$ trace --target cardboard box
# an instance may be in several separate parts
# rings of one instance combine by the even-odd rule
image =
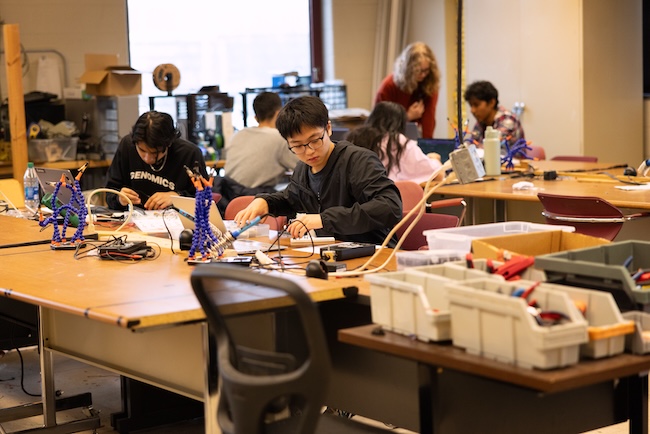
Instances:
[[[136,95],[141,93],[141,73],[126,65],[119,65],[119,56],[114,54],[86,54],[85,59],[85,71],[79,79],[80,83],[85,83],[87,94],[99,96],[113,96]]]
[[[482,238],[472,240],[472,251],[475,258],[481,258],[502,260],[503,250],[509,251],[512,254],[534,256],[601,245],[610,243],[609,240],[576,233],[560,231],[547,231],[545,232],[537,232]]]

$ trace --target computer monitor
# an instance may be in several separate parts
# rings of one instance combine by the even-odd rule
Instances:
[[[418,140],[421,136],[419,128],[416,122],[407,122],[405,128],[405,133],[404,135],[410,139],[414,140]]]
[[[418,145],[425,154],[428,154],[434,152],[440,155],[442,163],[445,163],[449,158],[449,154],[456,149],[456,143],[455,139],[437,139],[433,138],[427,139],[423,138],[419,138],[417,141]]]

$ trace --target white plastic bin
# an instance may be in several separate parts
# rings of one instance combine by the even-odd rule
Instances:
[[[486,273],[479,270],[470,270],[454,264],[446,263],[432,266],[410,268],[403,271],[366,275],[365,279],[370,283],[372,321],[387,330],[406,335],[412,335],[423,341],[441,341],[450,339],[450,319],[444,283],[454,280],[462,280],[470,278],[488,277]]]
[[[401,270],[412,267],[434,265],[451,261],[457,261],[461,259],[463,255],[459,252],[455,250],[418,250],[414,251],[405,251],[396,253],[397,263],[397,270]]]
[[[593,358],[601,358],[621,354],[625,349],[626,335],[634,333],[634,322],[624,317],[617,305],[612,294],[604,291],[585,289],[564,285],[541,283],[537,288],[546,288],[567,293],[574,304],[583,302],[586,307],[584,317],[587,321],[589,341],[581,346],[581,356]],[[531,281],[520,280],[516,283],[524,286],[535,283]]]
[[[622,314],[625,319],[635,321],[635,332],[626,336],[626,349],[635,354],[643,354],[650,353],[650,313],[639,311],[629,311]]]
[[[549,326],[539,325],[528,310],[528,303],[522,298],[509,295],[520,286],[517,282],[501,282],[491,279],[476,279],[459,282],[448,282],[447,286],[451,319],[451,332],[453,344],[463,348],[469,353],[478,355],[527,368],[549,369],[578,363],[580,346],[588,341],[587,322],[566,293],[545,288],[535,288],[534,296],[541,309],[561,312],[568,316],[568,320],[560,324]]]
[[[494,223],[459,227],[427,230],[422,233],[426,237],[429,250],[444,249],[456,250],[466,253],[470,252],[472,239],[533,232],[559,230],[570,232],[574,232],[575,228],[571,226],[541,224],[526,222],[513,221],[509,222]]]

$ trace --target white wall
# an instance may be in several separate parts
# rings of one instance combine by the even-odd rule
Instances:
[[[596,153],[604,161],[628,160],[630,164],[650,155],[650,145],[643,146],[644,117],[641,84],[641,0],[619,2],[605,0],[465,0],[465,84],[480,78],[494,81],[501,93],[501,102],[508,108],[517,100],[527,104],[523,119],[528,139],[546,148],[548,156],[564,153]],[[67,86],[74,86],[82,72],[85,53],[116,53],[128,64],[128,42],[125,0],[3,0],[0,4],[0,17],[5,23],[19,24],[22,43],[27,51],[55,49],[65,57],[67,70]],[[331,0],[333,11],[332,33],[335,70],[329,77],[343,80],[347,84],[349,106],[370,109],[375,91],[371,82],[375,45],[379,5],[388,0]],[[436,137],[448,136],[446,117],[455,118],[455,0],[410,0],[412,12],[407,27],[409,40],[422,40],[433,48],[441,68],[443,84],[438,105]],[[25,92],[34,90],[39,53],[29,54],[30,71],[24,79]],[[0,72],[0,98],[7,95],[4,62]],[[610,93],[598,94],[603,85],[607,85]],[[575,85],[584,76],[583,87]]]
[[[371,80],[374,62],[375,44],[375,36],[377,28],[378,0],[332,0],[333,18],[333,47],[335,55],[335,65],[334,78],[343,80],[347,86],[349,107],[371,109],[375,91]]]
[[[23,48],[28,51],[29,65],[29,73],[23,79],[24,92],[35,90],[39,56],[45,55],[56,60],[60,66],[61,76],[68,75],[64,86],[71,87],[77,85],[77,80],[84,71],[84,53],[103,53],[118,54],[123,64],[128,64],[128,43],[126,9],[126,0],[103,0],[99,1],[77,0],[1,0],[0,5],[0,19],[7,24],[18,24]],[[0,71],[0,89],[2,98],[6,98],[7,90],[5,60],[3,55]],[[56,50],[63,56],[65,63],[57,55],[37,50]]]

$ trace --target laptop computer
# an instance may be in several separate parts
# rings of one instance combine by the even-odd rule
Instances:
[[[195,198],[191,197],[173,196],[172,199],[172,203],[173,207],[179,210],[180,219],[185,229],[190,229],[194,230],[195,228],[194,220],[188,217],[188,215],[193,217],[195,213]],[[209,221],[222,232],[225,233],[227,230],[224,222],[215,203],[212,202],[209,214]]]
[[[195,210],[195,198],[189,197],[173,196],[172,201],[173,207],[179,210],[179,215],[182,223],[185,229],[195,229],[194,221],[187,216],[194,216]],[[239,255],[248,254],[253,254],[258,250],[266,252],[271,247],[270,243],[261,242],[256,240],[244,239],[238,239],[233,244],[233,248]],[[226,226],[214,202],[213,202],[210,209],[209,218],[210,222],[215,226],[224,234],[227,230]],[[273,250],[278,250],[277,242],[273,247]],[[286,248],[285,246],[281,246],[280,249]]]
[[[414,122],[407,122],[405,126],[405,131],[404,135],[410,139],[414,140],[418,140],[421,136],[420,131],[418,127],[418,124]]]
[[[417,143],[423,152],[423,153],[428,154],[432,152],[438,153],[441,158],[441,162],[444,163],[449,159],[449,154],[455,150],[456,144],[455,139],[447,139],[425,138],[418,138]]]
[[[61,180],[61,176],[64,175],[67,184],[71,185],[75,179],[69,169],[56,169],[50,168],[34,167],[41,188],[44,194],[51,193],[53,194],[55,189],[55,184]],[[59,189],[58,198],[63,205],[69,203],[72,197],[72,191],[64,186]]]

